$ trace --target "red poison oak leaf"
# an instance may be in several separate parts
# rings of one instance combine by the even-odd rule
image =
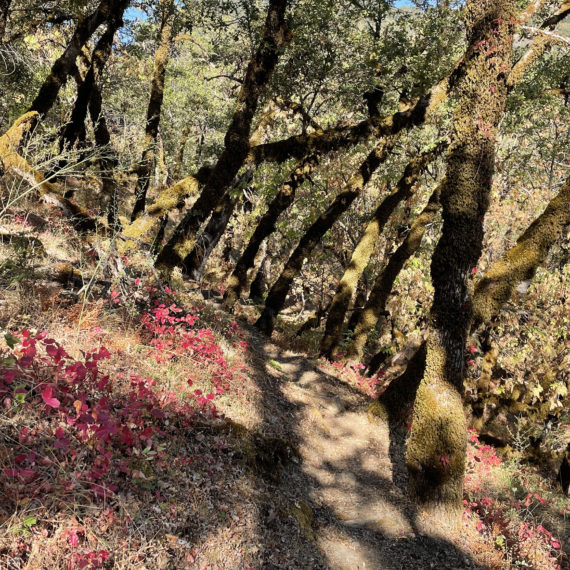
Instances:
[[[61,402],[56,398],[51,395],[53,390],[52,386],[47,386],[42,392],[42,398],[44,402],[47,406],[55,408],[59,408]]]

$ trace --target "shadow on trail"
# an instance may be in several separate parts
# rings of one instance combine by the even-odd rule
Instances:
[[[165,400],[153,400],[154,415],[148,412],[146,400],[141,405],[141,425],[158,429],[165,451],[164,458],[130,453],[131,444],[115,449],[124,453],[124,471],[109,473],[118,490],[100,501],[84,497],[93,480],[78,481],[77,468],[68,451],[72,443],[84,474],[101,468],[101,455],[86,442],[54,443],[54,438],[40,435],[54,430],[59,417],[56,409],[37,416],[38,436],[31,442],[23,441],[16,425],[6,422],[0,426],[0,452],[9,453],[11,462],[0,475],[4,493],[0,505],[3,524],[12,524],[11,532],[0,532],[0,563],[61,568],[55,556],[100,549],[103,543],[110,553],[109,565],[120,568],[155,568],[270,569],[332,568],[336,569],[467,568],[474,566],[468,556],[446,541],[420,535],[414,528],[415,511],[408,501],[398,476],[405,437],[393,438],[384,424],[367,421],[367,398],[343,382],[319,370],[317,362],[280,350],[251,328],[246,328],[251,370],[258,393],[247,404],[256,407],[260,422],[253,430],[229,420],[213,420],[170,410]],[[46,534],[44,539],[59,545],[56,550],[13,552],[14,525],[9,517],[31,511]],[[133,402],[119,395],[104,410],[109,417],[132,411]],[[10,472],[34,463],[29,483],[14,477]],[[132,394],[150,393],[141,377]],[[50,522],[58,517],[67,522],[63,530]],[[60,531],[73,539],[57,542]],[[94,406],[97,390],[88,399]],[[35,457],[44,461],[38,467]]]
[[[277,500],[260,509],[259,540],[263,543],[267,538],[265,529],[293,519],[298,528],[299,542],[288,546],[287,561],[280,567],[270,549],[264,548],[259,568],[295,568],[295,562],[306,552],[316,553],[313,563],[303,567],[344,569],[453,568],[478,568],[470,556],[448,541],[418,533],[414,523],[416,514],[405,493],[406,477],[404,460],[405,434],[378,421],[370,422],[367,417],[367,398],[345,383],[319,370],[318,363],[284,351],[273,345],[250,328],[251,364],[256,372],[254,380],[260,388],[259,410],[264,415],[259,430],[266,434],[288,439],[300,451],[300,459],[283,467],[280,485],[276,485],[274,494],[281,502],[275,516]]]

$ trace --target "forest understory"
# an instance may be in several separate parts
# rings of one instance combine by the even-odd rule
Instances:
[[[179,568],[222,569],[570,568],[570,128],[570,3],[557,1],[211,0],[65,0],[58,2],[0,1],[0,568]]]

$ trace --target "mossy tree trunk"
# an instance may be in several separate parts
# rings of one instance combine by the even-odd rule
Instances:
[[[544,211],[527,229],[518,239],[516,245],[504,253],[502,257],[489,268],[481,280],[476,284],[473,302],[474,325],[488,322],[499,313],[502,306],[508,301],[517,285],[522,281],[532,279],[538,267],[542,263],[553,244],[560,239],[564,231],[570,224],[570,176],[562,186],[557,196],[551,200]]]
[[[226,132],[224,149],[199,197],[180,222],[157,258],[157,266],[171,268],[181,264],[185,271],[184,260],[193,247],[195,237],[201,224],[208,216],[228,189],[237,173],[244,163],[248,155],[250,147],[249,140],[252,121],[257,108],[259,99],[277,62],[279,54],[291,37],[285,22],[285,13],[288,0],[270,0],[262,40],[246,71],[230,126]]]
[[[308,257],[324,235],[360,194],[374,172],[389,156],[399,136],[396,134],[382,139],[369,154],[356,172],[331,204],[308,229],[289,258],[279,277],[269,291],[264,309],[255,326],[266,335],[270,336],[274,328],[276,318],[284,306],[286,297],[295,278],[302,268],[304,260]]]
[[[88,103],[88,109],[94,131],[95,145],[98,150],[98,162],[102,184],[103,194],[107,202],[107,221],[110,227],[117,231],[122,229],[118,220],[117,210],[118,192],[114,172],[118,162],[117,155],[111,144],[111,138],[102,109],[102,97],[99,82],[104,67],[112,48],[112,37],[109,27],[98,43],[91,58],[85,48],[81,51],[81,57],[87,69],[85,80],[81,80],[79,70],[76,65],[76,78],[78,85],[78,99],[84,83],[91,73],[92,80],[87,81],[90,88],[86,98],[81,97],[82,101]],[[79,131],[79,141],[85,128],[85,117],[83,116],[81,124],[83,129]],[[65,165],[65,161],[60,161],[59,166],[60,171]],[[80,125],[78,119],[76,125]],[[85,96],[86,91],[82,91]]]
[[[6,28],[8,18],[10,11],[12,0],[0,0],[0,43],[3,43],[3,40]]]
[[[159,195],[155,201],[147,207],[143,215],[127,226],[123,231],[123,236],[134,238],[138,240],[145,239],[150,239],[156,241],[157,232],[162,228],[169,213],[177,208],[183,208],[186,198],[197,195],[200,187],[204,185],[209,178],[211,171],[210,166],[202,166],[195,175],[186,177],[175,185],[161,191]],[[134,240],[122,243],[120,248],[124,251],[131,248],[135,244]]]
[[[468,42],[464,74],[459,84],[459,103],[454,115],[452,141],[447,158],[446,178],[441,190],[443,222],[442,234],[432,258],[431,270],[434,298],[430,314],[430,323],[425,370],[415,401],[412,432],[408,444],[406,459],[409,475],[409,491],[420,512],[436,514],[454,523],[458,521],[461,510],[466,453],[466,424],[462,399],[465,342],[472,318],[470,278],[481,254],[483,235],[483,220],[488,207],[494,169],[495,141],[499,123],[504,113],[507,91],[506,70],[512,66],[513,23],[517,18],[514,0],[468,0],[465,11]]]
[[[224,298],[225,306],[231,309],[240,297],[246,285],[248,270],[253,267],[259,248],[266,238],[274,232],[276,223],[280,215],[293,203],[296,191],[317,167],[318,161],[315,156],[311,156],[300,163],[291,174],[289,178],[279,189],[276,195],[268,206],[267,210],[260,219],[243,253],[239,259],[228,281],[228,286]]]
[[[187,273],[192,279],[197,280],[201,278],[204,269],[210,255],[218,243],[227,227],[231,217],[237,205],[243,194],[243,188],[252,181],[254,172],[252,167],[248,167],[237,179],[233,185],[233,189],[227,192],[214,210],[205,228],[198,238],[194,247],[190,253],[185,258],[184,263]]]
[[[412,195],[422,173],[435,156],[443,151],[446,145],[442,143],[434,148],[417,156],[407,165],[401,178],[395,190],[379,204],[369,223],[366,227],[353,253],[349,264],[339,283],[328,315],[325,332],[320,347],[320,354],[331,360],[340,343],[345,316],[359,281],[370,260],[376,242],[385,225],[399,203],[407,199]]]
[[[271,259],[267,252],[267,241],[265,241],[262,250],[262,258],[256,275],[251,284],[249,292],[249,298],[256,302],[262,302],[263,296],[268,288],[268,280],[271,263]]]
[[[539,33],[530,44],[526,50],[513,67],[508,79],[508,85],[510,89],[514,88],[518,82],[522,79],[529,68],[535,62],[558,41],[555,36],[548,35]],[[565,1],[555,14],[549,17],[541,23],[540,29],[545,30],[553,31],[561,21],[565,19],[570,13],[570,2]],[[523,22],[529,19],[537,11],[529,9],[523,13],[521,18]],[[530,3],[529,7],[530,9],[534,3]]]
[[[122,16],[124,12],[118,12],[113,14],[107,24],[107,28],[98,41],[93,51],[89,68],[82,83],[78,88],[77,94],[70,120],[66,125],[64,130],[60,139],[60,151],[62,152],[67,149],[71,149],[76,143],[79,133],[84,126],[88,111],[90,99],[94,89],[98,89],[100,83],[101,75],[111,53],[115,33],[123,24]]]
[[[277,163],[282,163],[292,158],[302,159],[310,154],[325,154],[354,146],[358,143],[373,137],[377,139],[394,134],[422,123],[426,117],[426,113],[431,101],[431,93],[420,99],[410,108],[385,116],[374,116],[353,125],[334,127],[324,130],[292,136],[282,140],[261,144],[251,148],[247,161],[257,165],[268,162]]]
[[[29,111],[37,111],[41,120],[49,111],[55,102],[61,88],[66,82],[69,75],[72,71],[75,62],[83,47],[102,23],[109,20],[115,14],[123,12],[131,0],[102,0],[94,12],[85,18],[80,20],[62,55],[54,63],[49,74],[43,83],[36,97],[30,106]]]
[[[218,203],[214,209],[206,227],[197,239],[192,251],[185,258],[184,265],[189,276],[195,280],[199,280],[210,255],[221,238],[239,201],[242,197],[241,189],[253,180],[254,169],[251,165],[246,167],[242,174],[238,175],[226,193]],[[250,139],[250,147],[259,144],[266,130],[272,122],[275,112],[274,106],[271,101],[261,113],[256,127]]]
[[[365,307],[361,313],[355,326],[353,339],[346,351],[346,358],[353,360],[360,359],[368,336],[386,310],[386,303],[391,292],[395,280],[405,263],[417,250],[421,244],[426,228],[434,219],[439,208],[439,186],[433,193],[424,209],[413,223],[407,236],[391,257],[386,265],[377,276]]]
[[[482,324],[489,326],[520,281],[532,278],[537,267],[545,258],[550,248],[561,236],[570,223],[570,177],[565,182],[557,196],[550,202],[545,210],[520,237],[514,247],[506,252],[496,263],[492,265],[480,281],[476,284],[473,300],[473,317],[472,328]],[[411,377],[407,374],[392,381],[389,387],[378,399],[378,406],[390,414],[394,414],[392,421],[398,421],[403,418],[399,411],[403,405],[411,402],[415,396],[416,384],[413,392],[407,389],[407,382]],[[483,396],[486,392],[492,370],[498,356],[498,350],[486,340],[485,356],[481,365],[481,375],[477,383],[478,390]],[[377,369],[372,363],[381,355],[376,355],[371,361],[367,373],[374,374]],[[414,373],[418,385],[424,370],[423,366],[418,375]],[[488,331],[484,331],[483,336],[488,338]]]
[[[174,0],[160,0],[160,9],[161,13],[160,26],[157,41],[157,48],[154,55],[153,73],[151,82],[149,102],[147,110],[145,133],[144,148],[141,160],[137,168],[137,181],[135,189],[135,202],[131,218],[132,222],[144,211],[146,203],[146,197],[156,160],[156,147],[158,140],[160,120],[164,91],[166,73],[173,37],[175,14],[175,7]]]
[[[244,166],[251,165],[257,166],[267,162],[280,164],[292,158],[301,160],[310,155],[319,155],[351,147],[358,143],[373,137],[378,138],[391,135],[421,123],[425,119],[428,108],[435,108],[445,100],[447,92],[445,87],[443,96],[439,93],[437,99],[433,103],[431,93],[419,99],[411,108],[381,117],[376,115],[353,125],[336,127],[324,130],[319,129],[315,132],[295,135],[283,140],[251,146],[244,162]],[[209,214],[211,209],[204,214],[204,220]]]

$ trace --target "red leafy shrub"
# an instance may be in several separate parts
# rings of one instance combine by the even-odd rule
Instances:
[[[470,430],[468,437],[468,457],[465,481],[464,520],[476,526],[477,531],[483,535],[494,550],[498,552],[504,564],[508,563],[535,568],[560,568],[563,555],[560,551],[562,543],[540,523],[534,514],[537,506],[542,506],[547,502],[536,492],[527,492],[524,498],[516,498],[510,479],[511,475],[500,457],[496,455],[495,449],[480,442],[475,430]]]
[[[132,375],[126,387],[102,371],[100,364],[111,356],[109,351],[102,347],[83,353],[81,358],[74,358],[58,343],[44,332],[35,334],[25,330],[19,337],[6,335],[8,347],[0,357],[0,398],[6,415],[13,418],[24,415],[34,419],[12,436],[18,442],[4,459],[1,474],[6,491],[15,501],[23,497],[45,498],[51,495],[64,500],[68,497],[104,498],[115,491],[123,476],[131,477],[140,457],[159,463],[163,455],[161,441],[168,431],[179,425],[190,427],[196,414],[218,417],[214,402],[216,397],[230,389],[233,374],[211,330],[194,328],[198,319],[196,315],[186,314],[178,307],[158,304],[153,310],[142,315],[142,322],[156,361],[161,362],[183,355],[194,360],[198,369],[208,368],[214,388],[210,393],[192,389],[192,378],[188,378],[186,388],[176,393],[167,391],[151,379]]]

